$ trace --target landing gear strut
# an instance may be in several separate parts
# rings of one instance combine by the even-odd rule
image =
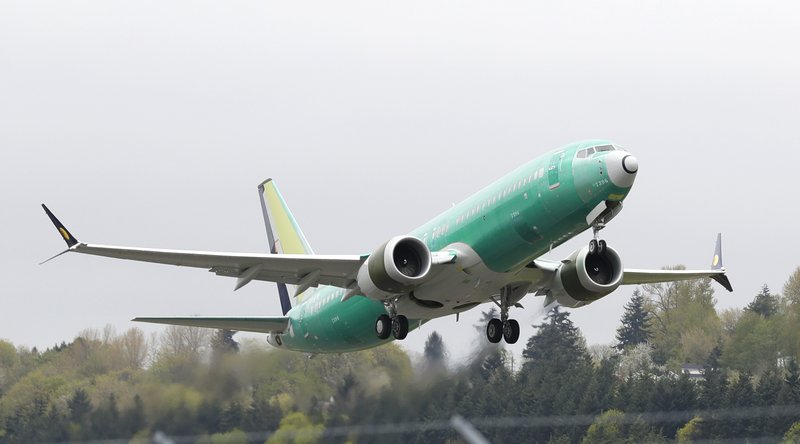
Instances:
[[[407,317],[403,315],[398,315],[396,309],[396,299],[390,301],[386,301],[385,304],[389,310],[391,316],[386,314],[382,314],[376,319],[375,330],[376,334],[379,339],[385,339],[389,338],[390,334],[396,339],[399,340],[405,339],[409,330],[409,323]]]
[[[507,344],[513,344],[518,341],[520,334],[520,327],[518,321],[509,318],[508,312],[509,310],[508,290],[505,286],[501,291],[500,301],[493,300],[500,308],[500,319],[494,318],[490,320],[487,326],[487,338],[492,343],[497,343],[503,338]]]
[[[599,231],[606,227],[603,222],[597,222],[592,225],[593,233],[593,238],[589,244],[589,255],[602,255],[605,251],[607,247],[607,244],[605,240],[598,240]]]

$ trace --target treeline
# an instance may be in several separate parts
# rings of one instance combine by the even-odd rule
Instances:
[[[118,335],[111,329],[83,332],[74,340],[40,352],[0,340],[0,443],[83,441],[116,439],[148,443],[157,432],[198,442],[462,442],[448,421],[456,414],[465,417],[492,442],[677,442],[739,440],[800,443],[800,267],[776,295],[765,285],[746,308],[716,311],[712,284],[704,280],[644,287],[634,293],[619,324],[616,344],[589,347],[565,310],[553,308],[528,340],[521,361],[500,346],[491,346],[483,339],[485,323],[475,325],[476,348],[466,362],[450,362],[442,336],[431,332],[423,356],[413,360],[394,343],[358,353],[313,356],[270,349],[263,341],[236,342],[231,332],[178,327],[167,327],[161,335],[148,337],[136,328]]]

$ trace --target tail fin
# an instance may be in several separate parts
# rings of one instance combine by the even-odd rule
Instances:
[[[313,254],[313,251],[279,191],[273,180],[268,178],[258,186],[259,194],[268,237],[270,244],[270,253],[295,254]],[[291,306],[288,295],[288,290],[286,284],[277,284],[281,300],[282,308],[285,314]],[[294,296],[300,304],[314,289],[309,289]]]

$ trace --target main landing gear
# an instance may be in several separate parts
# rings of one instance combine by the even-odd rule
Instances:
[[[398,315],[396,311],[396,300],[384,302],[390,312],[391,316],[386,314],[382,314],[376,319],[375,330],[376,334],[379,339],[387,339],[391,334],[395,339],[400,340],[405,339],[409,331],[409,323],[407,317],[403,315]]]
[[[513,344],[518,341],[520,334],[520,326],[517,320],[509,319],[508,313],[509,309],[508,292],[507,288],[502,288],[500,301],[493,300],[500,308],[501,315],[500,319],[494,318],[489,321],[486,330],[488,340],[492,343],[497,343],[503,338],[507,344]],[[519,307],[519,304],[514,305]]]

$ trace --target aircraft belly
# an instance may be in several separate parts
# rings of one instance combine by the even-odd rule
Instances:
[[[401,297],[398,303],[398,312],[410,318],[421,319],[430,319],[449,315],[467,310],[479,304],[488,302],[491,297],[500,293],[500,289],[509,283],[518,280],[517,273],[501,273],[492,271],[468,245],[457,243],[446,248],[458,251],[456,263],[441,272],[436,279],[422,285],[416,289],[407,297]]]

